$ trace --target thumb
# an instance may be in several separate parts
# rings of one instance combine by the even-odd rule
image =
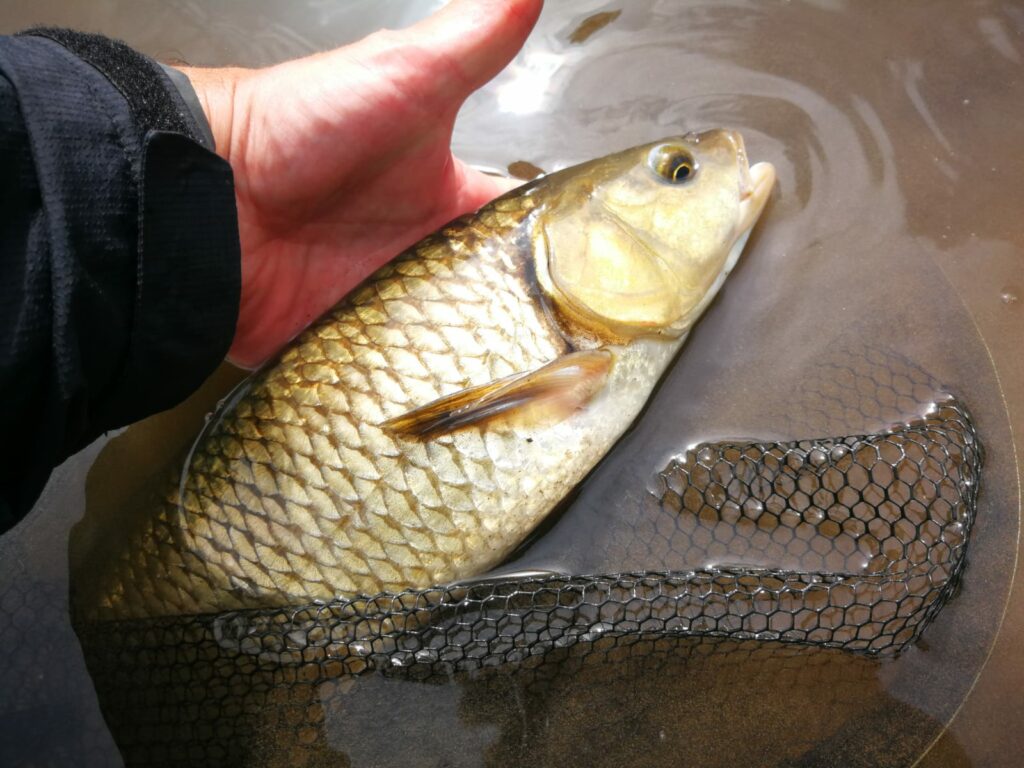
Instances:
[[[541,11],[543,0],[452,0],[440,10],[410,27],[380,36],[380,43],[393,49],[406,47],[416,49],[421,72],[432,79],[430,87],[445,94],[449,98],[461,101],[500,72],[523,46]]]

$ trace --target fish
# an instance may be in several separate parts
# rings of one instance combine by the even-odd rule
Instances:
[[[449,584],[484,574],[502,562],[588,473],[634,422],[690,331],[733,268],[774,187],[775,173],[770,163],[749,164],[739,132],[717,129],[666,138],[542,176],[429,235],[373,274],[241,385],[208,422],[160,503],[121,536],[108,537],[103,563],[72,585],[76,616],[95,621],[194,615],[293,605]]]

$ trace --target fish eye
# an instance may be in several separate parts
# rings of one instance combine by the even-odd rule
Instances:
[[[691,153],[685,148],[675,145],[660,145],[651,151],[649,159],[649,166],[659,177],[673,184],[681,184],[693,179],[698,169],[696,161]]]

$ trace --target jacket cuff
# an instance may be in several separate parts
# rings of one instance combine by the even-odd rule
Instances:
[[[207,118],[202,108],[195,90],[189,78],[181,71],[163,63],[159,63],[160,68],[175,88],[179,97],[188,109],[195,122],[197,130],[200,135],[195,139],[210,151],[216,151],[214,138]]]
[[[208,123],[187,77],[182,73],[164,66],[117,40],[63,28],[47,27],[36,27],[23,32],[18,35],[47,38],[61,45],[100,72],[124,97],[142,130],[156,130],[183,134],[210,150],[214,149],[212,135]],[[181,76],[179,81],[171,73]]]
[[[209,127],[200,121],[156,62],[115,40],[61,29],[34,29],[20,35],[0,66],[16,86],[29,136],[47,136],[45,151],[34,152],[45,204],[67,216],[61,239],[81,276],[100,269],[107,286],[91,281],[81,290],[118,320],[101,329],[75,333],[81,361],[80,381],[63,382],[70,397],[66,456],[102,432],[172,407],[193,392],[224,358],[234,336],[240,300],[240,251],[232,172],[228,163],[206,146]],[[104,223],[97,229],[96,191],[113,198],[103,211]],[[130,287],[124,306],[120,287]],[[53,155],[49,148],[59,146],[63,154]]]

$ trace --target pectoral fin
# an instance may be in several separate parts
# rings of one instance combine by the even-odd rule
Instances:
[[[477,425],[499,419],[531,424],[561,421],[590,401],[603,386],[613,363],[613,354],[605,349],[571,353],[535,370],[506,377],[445,396],[396,418],[384,422],[381,426],[394,432],[411,436],[433,436],[471,425]]]

